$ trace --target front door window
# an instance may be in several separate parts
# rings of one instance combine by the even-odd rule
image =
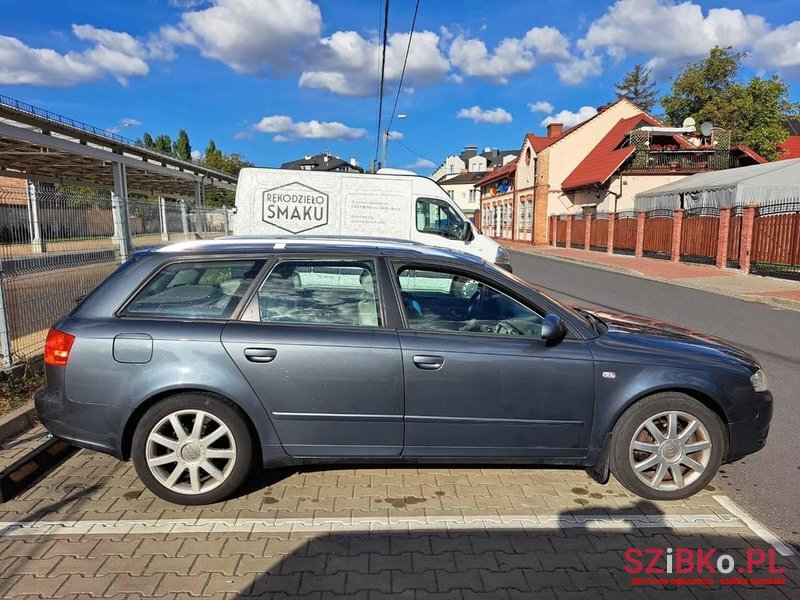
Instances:
[[[399,271],[398,279],[406,318],[409,328],[429,331],[458,332],[513,336],[540,337],[543,319],[538,313],[502,292],[482,282],[456,274],[411,268],[405,268]]]

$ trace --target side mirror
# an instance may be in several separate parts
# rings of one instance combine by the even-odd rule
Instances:
[[[566,334],[566,327],[561,319],[558,315],[551,313],[544,316],[541,332],[541,339],[550,342],[562,340]]]
[[[465,224],[464,242],[472,242],[475,238],[475,234],[474,227],[471,222],[467,221]]]

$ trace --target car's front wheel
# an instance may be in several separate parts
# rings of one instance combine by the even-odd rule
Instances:
[[[726,439],[724,425],[716,414],[697,400],[683,393],[667,392],[653,395],[637,402],[621,416],[614,429],[612,437],[611,471],[624,487],[637,495],[654,500],[675,500],[689,497],[704,488],[718,471],[725,453]]]
[[[132,461],[141,480],[156,495],[172,503],[197,505],[218,502],[228,497],[242,484],[250,469],[252,460],[252,442],[245,420],[235,408],[215,397],[196,393],[182,393],[160,401],[148,410],[137,425],[132,442]]]

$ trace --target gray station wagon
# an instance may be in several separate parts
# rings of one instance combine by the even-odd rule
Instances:
[[[649,499],[678,499],[704,488],[722,463],[755,452],[765,444],[772,412],[772,398],[757,360],[729,344],[685,329],[628,316],[595,313],[562,306],[520,278],[469,255],[396,240],[296,238],[228,239],[182,243],[137,252],[49,332],[45,349],[47,385],[36,393],[37,412],[52,434],[76,445],[132,460],[141,479],[157,496],[182,504],[214,503],[234,493],[253,468],[314,463],[405,462],[551,464],[585,468],[597,481],[606,482],[611,471],[626,488]]]

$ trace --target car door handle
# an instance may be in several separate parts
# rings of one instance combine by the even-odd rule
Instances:
[[[256,363],[268,363],[273,361],[277,355],[277,350],[272,348],[246,348],[244,351],[244,356],[248,361]]]
[[[413,361],[416,367],[425,370],[438,370],[444,365],[444,358],[440,356],[428,355],[417,355],[413,357]]]

